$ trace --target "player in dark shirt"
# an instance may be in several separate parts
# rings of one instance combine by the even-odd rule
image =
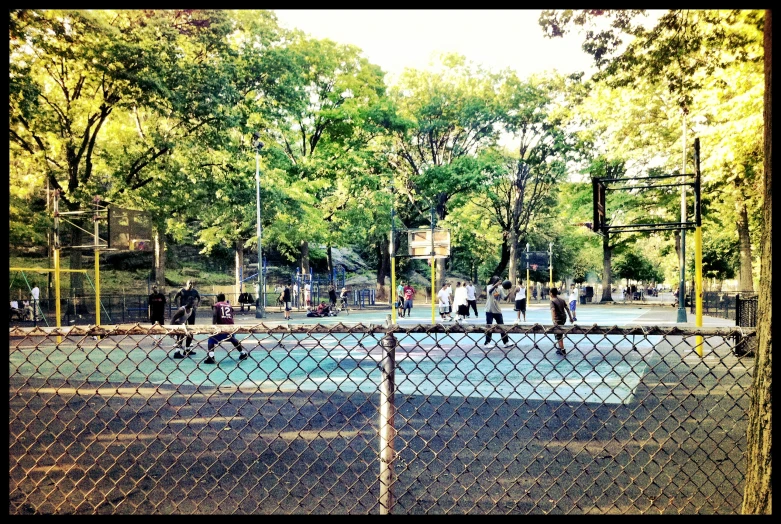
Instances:
[[[225,299],[224,293],[217,294],[217,301],[213,306],[213,324],[218,325],[234,325],[234,316],[233,307]],[[206,364],[215,364],[213,348],[223,340],[227,339],[233,344],[234,348],[240,350],[239,361],[244,360],[248,358],[248,354],[243,348],[239,342],[232,333],[227,333],[223,332],[210,336],[208,340],[208,344],[207,357],[204,362]]]
[[[177,341],[173,347],[176,350],[173,355],[173,358],[180,359],[189,356],[195,355],[195,351],[190,349],[191,344],[194,338],[191,334],[176,334]],[[184,306],[180,307],[174,314],[171,319],[171,324],[176,325],[186,325],[189,318],[194,312],[194,301],[191,297]],[[182,341],[186,336],[186,346],[184,352],[182,352]]]
[[[194,305],[192,313],[188,319],[187,323],[191,325],[195,325],[196,312],[201,300],[201,298],[198,292],[194,287],[192,280],[188,280],[185,287],[179,290],[174,297],[174,301],[178,301],[180,307],[186,304],[190,298],[194,298]]]
[[[152,285],[152,293],[148,296],[149,316],[150,322],[153,324],[157,323],[163,326],[164,322],[166,298],[164,294],[159,292],[157,285]]]
[[[558,296],[558,292],[557,288],[550,288],[551,301],[550,306],[552,322],[555,325],[565,325],[568,316],[571,322],[574,322],[572,314],[566,302]],[[556,334],[555,337],[559,346],[556,350],[556,355],[565,356],[566,352],[564,348],[563,334]]]

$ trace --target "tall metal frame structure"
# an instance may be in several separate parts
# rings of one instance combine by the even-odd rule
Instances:
[[[697,137],[694,142],[695,158],[695,173],[671,174],[642,177],[610,178],[592,177],[593,201],[593,231],[604,236],[613,233],[672,231],[695,231],[695,264],[696,326],[702,327],[702,246],[700,144]],[[606,215],[607,201],[607,191],[614,191],[671,187],[688,187],[694,187],[694,221],[684,220],[684,215],[680,222],[645,223],[622,225],[609,225]],[[678,322],[685,322],[685,283],[684,279],[685,257],[681,257],[681,281],[679,287],[679,309]],[[645,185],[627,184],[610,188],[609,184],[641,181],[651,180],[653,182]],[[654,184],[656,180],[680,179],[684,181],[678,183],[662,184]],[[696,348],[701,357],[701,344]],[[679,313],[683,309],[683,316]]]

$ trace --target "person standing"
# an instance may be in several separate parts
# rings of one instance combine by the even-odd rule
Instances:
[[[577,321],[576,312],[577,303],[579,299],[579,289],[574,282],[570,287],[569,304],[569,308],[573,322]]]
[[[484,308],[486,319],[486,323],[489,328],[494,320],[499,324],[503,324],[503,317],[499,303],[502,297],[501,290],[501,277],[494,275],[489,280],[486,289],[486,303]],[[506,333],[501,336],[502,348],[510,348],[515,345],[510,341],[509,337]],[[485,335],[484,347],[490,345],[492,341],[492,333],[488,330]]]
[[[453,297],[453,303],[456,308],[457,315],[456,320],[457,324],[463,322],[467,316],[469,311],[469,307],[467,297],[467,290],[466,286],[467,282],[462,286],[461,282],[457,282]]]
[[[152,292],[148,298],[148,307],[149,319],[152,324],[157,324],[162,326],[165,322],[164,318],[165,312],[166,296],[158,291],[158,287],[156,284],[152,286]],[[155,335],[155,340],[159,340],[159,336]]]
[[[515,300],[515,309],[517,317],[514,325],[520,324],[521,320],[521,314],[523,317],[523,322],[526,322],[526,290],[521,279],[517,279],[514,302]]]
[[[471,281],[466,281],[466,291],[467,305],[468,303],[466,318],[471,318],[469,313],[470,309],[474,311],[476,318],[479,318],[477,307],[476,289]]]
[[[224,332],[209,336],[207,346],[207,356],[203,364],[215,364],[214,353],[214,346],[218,345],[221,341],[226,339],[232,343],[235,349],[240,350],[239,362],[248,358],[248,353],[242,346],[232,333]],[[213,312],[212,323],[215,325],[234,325],[234,319],[233,309],[229,301],[226,301],[224,293],[218,293],[217,297],[217,301],[212,307]]]
[[[346,287],[343,287],[340,292],[339,299],[340,297],[341,304],[341,308],[346,311],[348,310],[348,291]]]
[[[292,304],[299,308],[300,308],[299,295],[300,290],[299,289],[299,285],[297,281],[293,283],[292,290]]]
[[[396,298],[397,316],[404,318],[404,301],[403,297],[404,291],[404,287],[401,281],[400,281],[396,289]]]
[[[284,318],[286,321],[290,321],[290,311],[292,310],[291,293],[290,284],[286,283],[283,290],[282,295],[284,306]]]
[[[174,301],[178,303],[179,307],[183,306],[189,302],[191,297],[193,300],[193,309],[191,314],[187,320],[187,324],[194,325],[198,306],[199,306],[201,299],[200,295],[194,287],[194,284],[192,280],[187,280],[185,287],[179,290],[174,297]]]
[[[181,359],[190,356],[195,355],[195,351],[190,349],[194,337],[186,331],[186,325],[190,316],[194,313],[194,298],[187,298],[187,302],[174,313],[171,320],[171,324],[176,325],[185,325],[185,334],[179,334],[175,335],[176,339],[176,343],[172,347],[175,351],[172,358]],[[182,343],[186,336],[186,344],[183,352]]]
[[[304,297],[305,305],[307,310],[311,310],[311,284],[310,282],[306,282],[304,286]]]
[[[558,296],[558,289],[554,287],[550,289],[551,300],[550,305],[552,323],[555,325],[565,325],[568,316],[571,322],[574,322],[572,315],[565,301]],[[566,352],[564,348],[563,334],[556,334],[555,337],[559,346],[556,350],[556,355],[565,356]]]
[[[447,311],[450,322],[451,321],[453,320],[452,314],[453,296],[453,292],[452,285],[450,282],[446,282],[447,289],[448,295],[448,311]]]
[[[406,282],[403,291],[404,303],[403,316],[411,316],[411,310],[413,307],[413,300],[415,293],[414,289],[409,282]]]
[[[39,303],[40,291],[38,285],[34,282],[31,291],[31,298],[32,306],[34,314],[34,320],[42,320]]]
[[[449,304],[449,298],[448,287],[447,283],[443,283],[442,287],[437,294],[440,317],[443,322],[453,318],[448,316]]]
[[[332,310],[336,307],[337,299],[337,297],[335,289],[333,284],[332,283],[329,287],[328,293],[330,306]]]

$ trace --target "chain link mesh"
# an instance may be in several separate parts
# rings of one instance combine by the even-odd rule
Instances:
[[[250,326],[190,326],[195,355],[174,360],[171,346],[186,328],[134,325],[54,329],[13,327],[9,332],[9,514],[424,514],[739,514],[742,501],[746,432],[753,359],[741,358],[735,348],[755,336],[754,330],[579,326],[413,326],[348,325],[273,327]],[[208,337],[221,332],[233,333],[250,356],[245,361],[227,340],[216,348],[216,365],[204,364]],[[509,348],[484,343],[488,335],[495,341],[506,334],[516,346]],[[554,354],[555,337],[565,336],[566,357]],[[703,358],[694,351],[701,336]]]

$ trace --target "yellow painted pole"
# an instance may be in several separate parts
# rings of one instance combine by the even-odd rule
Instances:
[[[95,256],[95,283],[96,305],[96,326],[101,326],[100,300],[100,284],[99,261],[99,256],[100,252],[97,248],[94,252]]]
[[[396,289],[395,268],[395,256],[391,255],[391,301],[394,302],[393,298],[395,294],[397,301],[401,300],[401,297],[399,297]],[[395,302],[392,305],[392,324],[396,324],[397,320],[397,309],[395,306]],[[393,247],[390,248],[393,249]]]
[[[59,248],[54,248],[54,269],[55,291],[55,310],[56,320],[55,324],[57,328],[61,327],[60,295],[60,286],[59,253]],[[57,336],[57,343],[59,344],[62,340],[61,336]]]
[[[702,327],[703,323],[703,294],[702,271],[702,227],[698,225],[695,229],[695,298],[696,302],[695,317],[695,323],[696,327]],[[703,357],[703,337],[698,335],[696,338],[696,343],[695,348],[699,356]]]
[[[432,324],[436,324],[435,315],[435,298],[436,294],[435,285],[435,259],[433,256],[430,258],[431,262],[431,291],[432,289],[431,296],[431,304]]]

